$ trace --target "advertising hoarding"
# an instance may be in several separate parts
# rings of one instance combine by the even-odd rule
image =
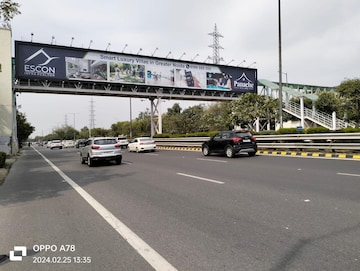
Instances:
[[[202,63],[144,56],[78,48],[36,43],[15,41],[16,74],[16,78],[23,79],[34,79],[72,81],[88,81],[150,86],[207,90],[238,92],[251,92],[256,93],[257,85],[257,70],[246,68]]]

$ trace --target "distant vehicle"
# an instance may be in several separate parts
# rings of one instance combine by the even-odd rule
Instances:
[[[63,143],[63,147],[66,148],[73,148],[75,147],[75,143],[74,140],[63,140],[62,143]]]
[[[85,139],[78,139],[75,144],[76,149],[77,148],[80,148],[85,146],[87,140]]]
[[[127,138],[125,137],[120,136],[116,138],[118,139],[117,140],[119,144],[120,144],[122,149],[126,149],[128,146],[129,142]]]
[[[50,142],[50,146],[49,147],[51,150],[56,148],[61,149],[63,148],[63,145],[61,140],[53,140]]]
[[[94,166],[94,161],[115,161],[116,165],[120,165],[122,161],[122,154],[120,145],[115,137],[96,137],[94,138],[90,138],[86,141],[85,146],[81,148],[80,153],[80,160],[82,164],[86,163],[90,167]]]
[[[202,144],[202,152],[205,157],[213,153],[224,154],[230,158],[234,157],[238,153],[248,153],[249,156],[255,156],[257,149],[257,144],[256,139],[251,133],[246,130],[242,130],[238,131],[222,131],[217,134],[207,141]]]
[[[134,151],[140,153],[138,152],[149,151],[155,151],[156,149],[156,145],[154,140],[150,137],[137,137],[139,138],[134,138],[128,145],[128,151],[130,152]]]

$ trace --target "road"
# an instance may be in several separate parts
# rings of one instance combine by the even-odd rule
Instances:
[[[16,161],[0,190],[0,240],[1,270],[162,270],[225,270],[269,270],[273,271],[292,270],[360,270],[360,176],[359,161],[313,158],[262,156],[251,157],[241,156],[231,159],[220,156],[203,157],[201,152],[159,150],[153,153],[130,153],[124,151],[122,165],[100,164],[91,168],[80,163],[77,149],[50,150],[44,147],[24,148],[22,156]],[[7,257],[12,250],[17,261],[10,261]],[[14,246],[26,247],[26,254]]]

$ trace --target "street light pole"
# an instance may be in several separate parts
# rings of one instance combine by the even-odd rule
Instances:
[[[280,4],[281,0],[278,0],[278,28],[279,46],[279,89],[279,116],[280,128],[283,128],[282,106],[282,61],[281,42],[281,6]]]
[[[130,96],[130,133],[129,136],[131,140],[132,138],[132,99]]]
[[[72,114],[73,116],[73,121],[74,135],[74,141],[75,139],[75,133],[76,129],[75,124],[75,115],[80,113],[69,113],[67,114]]]

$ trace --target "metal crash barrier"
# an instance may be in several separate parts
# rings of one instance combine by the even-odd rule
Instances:
[[[277,135],[255,135],[259,150],[290,150],[325,151],[336,152],[340,151],[360,153],[360,133],[327,133],[325,134],[299,134]],[[201,148],[201,144],[205,141],[209,139],[209,137],[184,137],[180,138],[154,138],[158,147],[178,147],[183,148],[187,147],[194,148]]]

